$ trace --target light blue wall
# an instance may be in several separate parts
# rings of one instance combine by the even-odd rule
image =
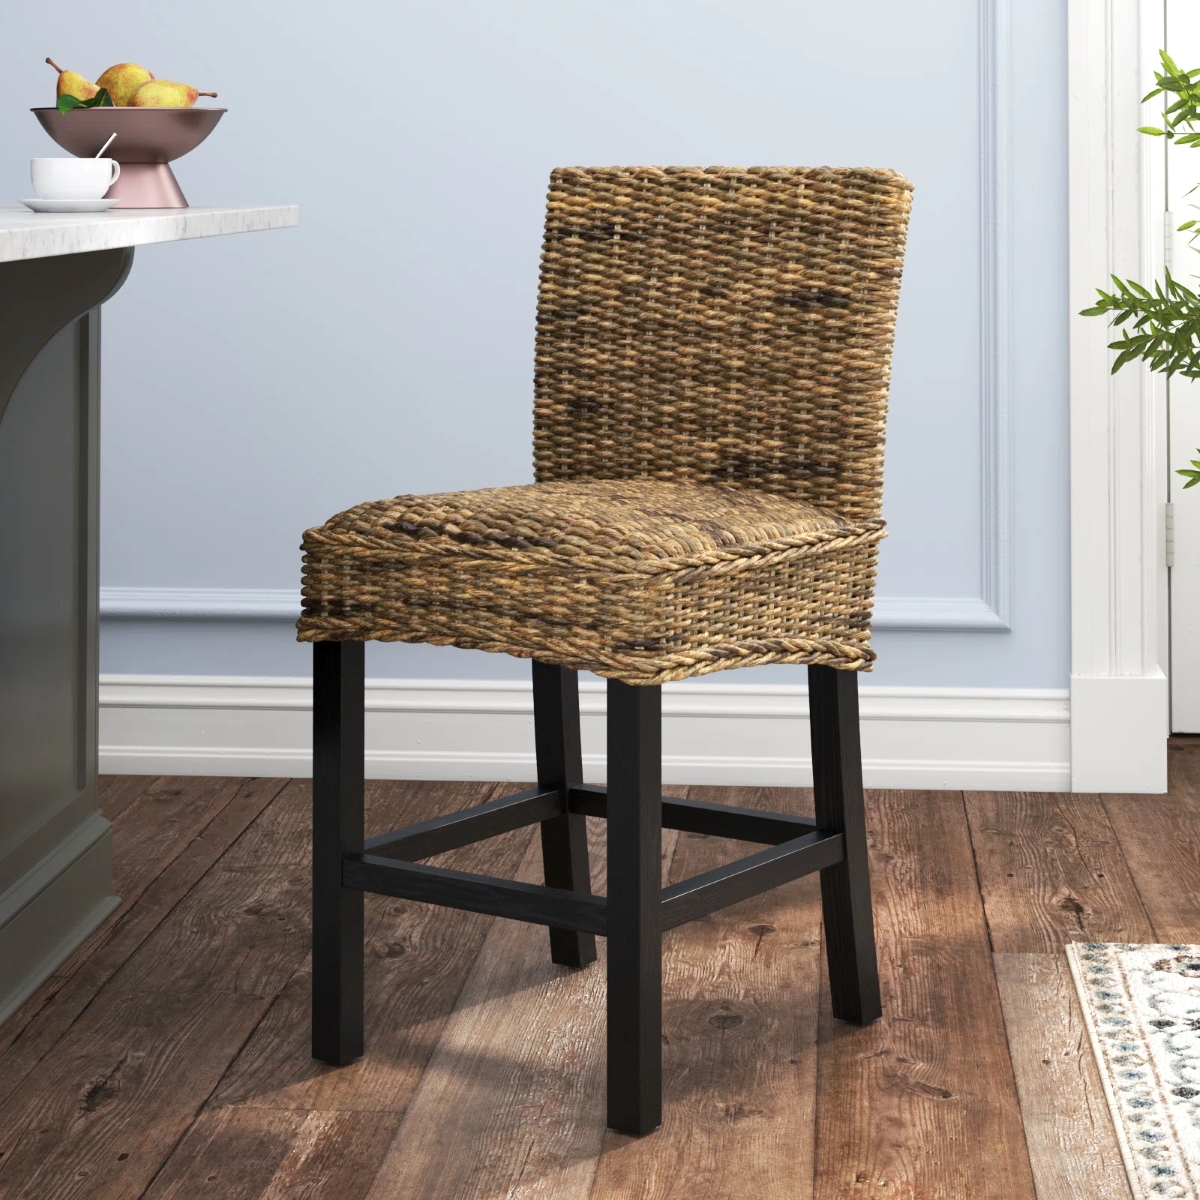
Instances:
[[[54,96],[46,55],[93,77],[113,60],[137,59],[161,75],[219,91],[230,112],[208,142],[176,168],[192,203],[299,202],[302,226],[294,231],[146,248],[105,315],[102,579],[116,587],[295,587],[300,531],[350,504],[384,495],[523,482],[530,479],[532,317],[545,181],[552,165],[579,163],[871,164],[899,168],[917,187],[895,362],[886,499],[892,534],[884,549],[880,592],[897,596],[968,596],[980,594],[980,263],[978,14],[971,0],[866,0],[847,6],[820,0],[450,0],[437,4],[208,1],[202,6],[63,0],[52,6],[12,6],[0,19],[5,67],[0,120],[0,200],[27,195],[26,157],[55,152],[26,109]],[[1013,632],[879,633],[876,684],[1058,687],[1067,684],[1065,0],[999,0],[1012,14],[1013,371]],[[110,672],[304,674],[309,660],[285,623],[105,621],[101,669]],[[509,659],[441,648],[374,647],[373,675],[523,677],[528,667]],[[782,667],[721,677],[730,682],[802,679],[800,670]]]

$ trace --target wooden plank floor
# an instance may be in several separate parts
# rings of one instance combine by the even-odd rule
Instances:
[[[868,817],[885,1017],[867,1030],[832,1021],[823,972],[819,888],[810,877],[668,933],[664,950],[665,1123],[656,1135],[636,1141],[603,1128],[604,959],[583,973],[552,966],[544,929],[385,898],[367,898],[367,1054],[357,1065],[333,1070],[308,1057],[308,781],[116,777],[103,780],[101,806],[113,822],[119,910],[0,1028],[0,1198],[315,1198],[552,1198],[556,1200],[693,1197],[1057,1200],[1130,1200],[1124,1173],[1063,955],[1067,940],[1200,941],[1200,740],[1171,743],[1172,790],[1166,797],[871,792]],[[371,828],[395,827],[515,789],[489,784],[373,783],[367,791]],[[539,863],[533,830],[524,830],[443,856],[448,866],[537,880]],[[663,880],[680,880],[750,849],[715,838],[664,835]],[[811,814],[806,790],[672,789],[705,799]],[[590,821],[596,891],[604,890],[603,824]]]

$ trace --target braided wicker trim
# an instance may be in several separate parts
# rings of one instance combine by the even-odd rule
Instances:
[[[634,666],[627,657],[598,652],[595,656],[581,655],[571,639],[543,643],[536,650],[514,646],[509,641],[477,640],[461,634],[451,637],[435,629],[409,629],[394,632],[375,624],[366,632],[353,622],[344,622],[340,629],[331,628],[329,637],[302,631],[298,640],[304,642],[354,640],[371,640],[446,645],[529,658],[618,680],[633,686],[654,686],[724,670],[781,663],[827,665],[836,669],[870,672],[876,656],[871,651],[839,643],[798,639],[774,642],[723,646],[720,651],[662,656],[642,656]]]

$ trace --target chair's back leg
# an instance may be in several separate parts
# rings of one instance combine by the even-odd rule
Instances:
[[[821,887],[833,1017],[865,1025],[882,1015],[873,925],[863,795],[858,705],[857,673],[817,665],[808,667],[809,694],[816,823],[822,832],[842,832],[845,840],[845,860],[821,871]]]
[[[582,783],[582,772],[577,673],[573,670],[534,661],[532,666],[538,787],[563,789],[565,799],[567,787]],[[585,816],[565,812],[540,823],[545,885],[590,894],[590,875]],[[579,969],[595,961],[597,954],[594,934],[549,928],[552,962]]]
[[[363,1054],[363,980],[364,892],[342,887],[342,858],[345,853],[363,853],[364,842],[364,642],[318,642],[314,644],[312,1052],[314,1058],[336,1065],[348,1063]]]
[[[608,749],[607,820],[608,871],[607,1124],[614,1129],[634,1136],[649,1133],[661,1124],[662,1060],[662,912],[661,889],[662,822],[661,753],[661,688],[633,687],[611,679],[608,684],[607,745]]]

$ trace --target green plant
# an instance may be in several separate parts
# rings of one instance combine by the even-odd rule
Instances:
[[[1200,378],[1200,296],[1166,272],[1165,284],[1156,282],[1153,293],[1136,281],[1124,281],[1113,275],[1115,290],[1111,293],[1098,289],[1100,300],[1095,306],[1082,311],[1081,315],[1092,316],[1112,314],[1111,324],[1120,327],[1132,320],[1132,326],[1125,336],[1108,345],[1119,352],[1112,369],[1114,373],[1130,361],[1139,360],[1147,362],[1154,371],[1191,378]]]
[[[1155,282],[1153,292],[1138,282],[1113,277],[1114,292],[1098,289],[1099,302],[1081,313],[1086,316],[1109,316],[1111,325],[1123,328],[1123,336],[1108,345],[1118,352],[1112,368],[1113,374],[1132,361],[1144,361],[1156,372],[1200,379],[1200,295],[1177,280],[1167,270],[1164,283]],[[1183,71],[1164,50],[1159,52],[1163,70],[1155,73],[1156,87],[1143,98],[1144,103],[1158,96],[1175,97],[1164,106],[1162,127],[1144,126],[1138,130],[1145,135],[1165,137],[1189,148],[1200,146],[1200,69]],[[1185,489],[1200,483],[1200,459],[1192,461],[1192,469],[1181,469],[1175,472],[1186,478]],[[1179,226],[1179,231],[1191,231],[1193,242],[1200,233],[1200,221],[1192,219]]]
[[[1196,127],[1200,117],[1200,69],[1183,72],[1165,51],[1160,51],[1160,58],[1165,71],[1155,73],[1156,87],[1143,98],[1143,104],[1160,95],[1173,95],[1178,98],[1163,110],[1164,128],[1149,126],[1139,127],[1139,132],[1154,136],[1164,136],[1170,139],[1178,138],[1181,145],[1195,146],[1200,143],[1200,131]],[[1178,131],[1182,125],[1190,132],[1180,135]]]
[[[1184,489],[1194,486],[1200,481],[1200,460],[1192,460],[1192,469],[1180,469],[1176,472],[1189,480],[1184,485]]]

